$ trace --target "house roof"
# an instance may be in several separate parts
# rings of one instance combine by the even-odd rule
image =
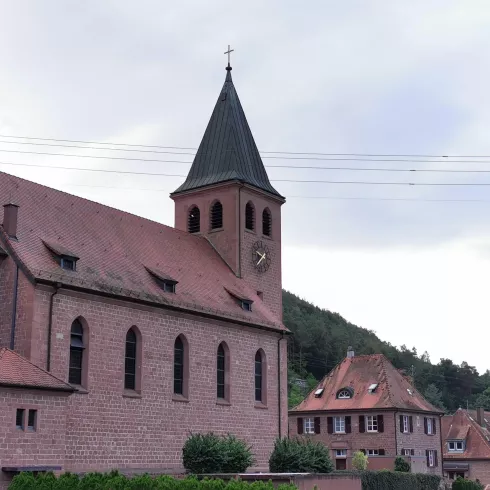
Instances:
[[[256,295],[256,291],[234,274],[206,239],[131,214],[0,172],[0,199],[11,196],[19,206],[17,240],[9,238],[0,226],[0,243],[34,280],[111,295],[213,316],[274,330],[287,330],[279,320]],[[50,250],[43,243],[49,243],[50,248],[75,253],[79,258],[75,271],[62,269]],[[175,294],[163,292],[147,268],[173,278],[178,284]],[[241,291],[256,302],[253,311],[244,311],[227,292],[225,288]]]
[[[281,198],[280,194],[271,185],[249,126],[231,77],[231,67],[228,67],[225,81],[186,180],[172,195],[213,184],[231,181],[237,181],[249,184]]]
[[[441,411],[429,403],[414,387],[405,376],[398,371],[384,355],[379,354],[346,358],[336,366],[300,404],[291,411],[295,412],[362,410],[377,409],[398,409],[414,411],[424,411],[434,413],[441,413]],[[337,393],[346,388],[353,393],[351,399],[337,399]],[[324,390],[320,397],[315,397],[315,393],[319,388]],[[373,385],[377,385],[373,392],[368,389]]]
[[[476,411],[468,411],[460,408],[452,415],[447,415],[442,417],[441,426],[442,436],[444,441],[453,440],[466,440],[464,453],[452,453],[448,451],[447,444],[444,444],[444,459],[468,460],[473,459],[490,459],[490,433],[488,426],[484,427],[480,426],[476,420]],[[485,411],[485,418],[490,421],[490,413]]]
[[[15,352],[6,348],[0,348],[0,386],[9,387],[21,387],[39,389],[47,389],[55,391],[64,391],[71,392],[75,391],[73,387],[32,363]]]

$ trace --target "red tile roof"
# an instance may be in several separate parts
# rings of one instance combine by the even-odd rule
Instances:
[[[22,387],[40,389],[50,389],[56,391],[66,391],[71,392],[75,391],[73,387],[32,363],[15,352],[6,348],[0,348],[0,386]]]
[[[466,445],[464,453],[453,453],[448,451],[447,444],[444,444],[443,459],[454,459],[458,460],[475,459],[490,459],[490,432],[487,427],[481,427],[476,420],[476,412],[464,410],[460,408],[454,415],[447,415],[442,418],[442,435],[444,442],[451,440],[466,440]],[[485,419],[490,420],[489,413],[485,412]]]
[[[423,411],[435,413],[442,413],[439,409],[431,405],[391,363],[384,355],[378,354],[346,358],[333,369],[303,401],[291,411],[337,411],[393,408],[414,411]],[[337,393],[344,388],[354,391],[351,399],[337,399]],[[320,397],[315,397],[315,392],[318,388],[324,390]],[[373,393],[369,393],[369,386],[378,384]]]
[[[9,239],[0,226],[0,243],[14,252],[36,280],[54,282],[67,286],[85,289],[222,317],[275,330],[287,330],[280,321],[257,296],[255,291],[244,280],[237,278],[206,239],[115,209],[0,172],[0,197],[9,197],[19,205],[17,241]],[[75,272],[62,269],[44,243],[48,243],[51,249],[70,251],[80,257]],[[159,271],[179,282],[175,294],[163,292],[146,268]],[[245,296],[255,301],[253,311],[244,311],[225,289],[242,291]]]

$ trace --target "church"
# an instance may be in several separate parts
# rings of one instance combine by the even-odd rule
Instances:
[[[170,195],[176,209],[174,228],[0,172],[0,197],[4,215],[0,229],[0,490],[14,475],[24,470],[86,472],[116,469],[129,473],[182,473],[182,446],[191,432],[233,433],[253,447],[257,470],[266,470],[275,438],[287,435],[287,330],[282,322],[281,247],[281,207],[285,200],[271,185],[242,108],[228,65],[225,80],[186,181]]]

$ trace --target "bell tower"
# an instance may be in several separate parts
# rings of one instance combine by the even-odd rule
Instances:
[[[281,207],[285,200],[271,185],[247,121],[231,77],[231,66],[228,62],[225,81],[186,180],[171,196],[175,203],[175,228],[201,236],[208,240],[238,278],[244,279],[255,291],[257,295],[278,318],[282,319],[281,242]]]

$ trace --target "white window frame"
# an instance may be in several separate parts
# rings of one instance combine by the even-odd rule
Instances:
[[[435,451],[433,450],[429,450],[428,456],[429,466],[430,467],[435,467]]]
[[[409,416],[405,415],[403,415],[403,433],[409,433],[410,431]]]
[[[411,449],[404,449],[403,452],[403,456],[411,456]]]
[[[370,415],[366,416],[366,431],[369,432],[374,433],[378,432],[378,416],[376,415]]]
[[[338,459],[343,458],[347,458],[347,449],[337,449],[336,452],[336,458]]]
[[[341,390],[338,394],[338,399],[350,399],[351,397],[351,393],[347,390]]]
[[[379,449],[368,449],[367,451],[367,455],[370,456],[379,456]]]
[[[310,417],[306,417],[303,421],[303,432],[306,434],[315,434],[314,418]]]
[[[449,441],[448,444],[448,452],[452,452],[456,453],[460,452],[464,452],[464,445],[463,441]],[[451,445],[453,445],[452,449],[451,446]]]
[[[345,417],[343,416],[337,416],[335,417],[334,418],[334,433],[339,434],[344,434],[346,433],[345,426]]]
[[[433,422],[432,418],[429,417],[425,420],[427,420],[427,434],[429,435],[433,435]]]

